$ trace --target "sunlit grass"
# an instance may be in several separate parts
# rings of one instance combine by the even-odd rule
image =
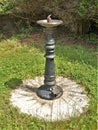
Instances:
[[[90,99],[90,104],[88,110],[81,115],[80,117],[74,118],[71,119],[66,121],[67,120],[56,122],[49,122],[41,121],[29,115],[24,114],[19,112],[17,108],[13,108],[10,104],[9,99],[11,90],[13,90],[23,79],[32,78],[39,76],[44,74],[44,62],[45,64],[44,54],[42,48],[43,44],[38,47],[38,44],[36,48],[36,43],[28,44],[22,44],[19,39],[18,39],[14,37],[6,40],[2,40],[0,43],[0,130],[96,130],[96,99],[97,95],[96,93],[97,85],[97,81],[96,77],[97,69],[96,56],[94,52],[94,50],[85,48],[81,46],[75,45],[62,45],[61,43],[57,43],[56,46],[56,56],[55,60],[56,70],[56,75],[61,75],[65,77],[67,77],[76,81],[84,86],[87,92]]]

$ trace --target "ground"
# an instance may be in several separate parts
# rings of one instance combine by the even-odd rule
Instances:
[[[95,56],[96,52],[97,43],[97,39],[93,39],[94,43],[90,41],[90,43],[84,42],[84,40],[80,38],[82,37],[73,38],[71,34],[67,34],[67,32],[63,29],[55,30],[55,35],[56,47],[55,51],[56,55],[55,59],[56,69],[56,75],[58,75],[63,76],[75,81],[80,84],[84,86],[88,96],[90,100],[90,104],[88,110],[86,111],[80,116],[76,118],[72,118],[69,120],[60,121],[54,122],[48,122],[39,120],[31,116],[26,114],[20,113],[18,109],[11,106],[10,103],[9,98],[10,100],[11,93],[16,87],[16,86],[20,85],[23,79],[27,79],[37,77],[35,76],[40,76],[44,74],[44,62],[45,60],[44,55],[45,51],[44,46],[44,33],[42,28],[38,27],[39,28],[30,28],[30,30],[26,29],[26,28],[18,30],[20,31],[18,32],[12,33],[4,32],[0,34],[0,102],[0,130],[56,130],[95,130],[97,129],[96,124],[96,106],[97,100],[96,90],[97,86],[96,79],[97,70],[96,55]]]
[[[54,34],[55,41],[60,43],[65,44],[71,45],[74,44],[81,45],[88,48],[93,48],[95,51],[96,53],[97,49],[96,50],[98,43],[98,34],[92,34],[90,35],[88,34],[83,37],[84,36],[75,36],[75,34],[67,32],[69,31],[65,29],[67,28],[65,28],[61,26],[61,27],[54,30],[54,32],[55,36]],[[44,42],[45,34],[45,30],[43,28],[35,26],[36,27],[33,27],[31,31],[31,28],[29,32],[29,28],[27,32],[24,32],[24,30],[21,32],[26,33],[26,36],[20,38],[21,42],[24,43],[29,43],[29,44],[33,42],[40,44]],[[3,36],[1,32],[0,35],[1,38],[5,37],[3,38],[5,39],[7,37],[9,37],[17,33],[13,30],[11,31],[6,32],[2,32],[6,35]],[[90,40],[89,38],[90,36]]]
[[[60,30],[62,31],[58,30],[56,31],[55,32],[55,36],[54,36],[56,41],[64,44],[65,43],[66,44],[67,42],[68,45],[75,44],[81,45],[89,48],[93,48],[96,49],[97,44],[98,44],[96,40],[96,43],[92,44],[94,43],[88,43],[82,39],[78,39],[67,34],[65,30]],[[25,38],[21,40],[24,42],[24,41],[28,42],[32,42],[33,41],[38,43],[42,43],[44,40],[44,33],[42,29],[36,31],[32,31],[29,38]]]

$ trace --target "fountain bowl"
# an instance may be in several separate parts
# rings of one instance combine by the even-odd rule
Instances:
[[[63,21],[62,20],[58,20],[54,19],[50,21],[52,22],[48,22],[46,18],[45,20],[39,20],[38,19],[37,24],[39,24],[44,27],[49,28],[55,27],[63,23]]]

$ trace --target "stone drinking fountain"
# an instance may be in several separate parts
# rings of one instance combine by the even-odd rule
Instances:
[[[53,29],[64,22],[60,21],[62,20],[51,19],[50,15],[44,20],[38,20],[37,23],[44,27],[45,27],[46,31],[46,46],[45,44],[46,52],[45,56],[46,58],[45,68],[45,72],[44,76],[39,76],[31,79],[27,79],[23,80],[22,84],[21,84],[15,88],[17,89],[12,90],[11,96],[10,100],[12,105],[18,108],[21,112],[29,114],[42,120],[49,121],[53,121],[70,119],[70,117],[73,117],[78,116],[83,113],[84,109],[84,108],[88,107],[89,101],[86,93],[83,86],[82,86],[74,81],[62,76],[57,76],[55,79],[55,70],[54,59],[55,55],[54,52],[55,46],[55,42],[52,35],[53,35]],[[44,85],[43,83],[44,80]]]
[[[55,43],[52,33],[53,35],[53,28],[63,23],[61,20],[54,20],[56,19],[52,20],[51,17],[51,15],[49,15],[46,20],[41,20],[37,21],[37,23],[46,28],[46,46],[45,44],[46,52],[46,56],[45,54],[46,59],[45,70],[44,81],[44,85],[43,85],[39,88],[37,92],[38,96],[40,96],[40,97],[45,99],[52,100],[60,97],[63,93],[63,92],[62,88],[56,85],[55,78],[55,71],[54,58],[55,56],[54,51],[55,47]]]

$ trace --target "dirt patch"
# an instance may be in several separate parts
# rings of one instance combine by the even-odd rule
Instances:
[[[61,32],[57,30],[55,30],[54,34],[54,38],[56,42],[61,43],[67,45],[65,44],[69,45],[76,44],[77,45],[81,45],[87,48],[92,48],[96,50],[98,43],[97,42],[95,43],[91,42],[91,43],[86,42],[85,40],[76,38],[72,36],[69,36],[68,33],[64,32],[66,31],[61,31]],[[36,44],[45,42],[45,32],[41,29],[40,29],[36,31],[32,31],[29,36],[30,37],[22,38],[20,39],[22,43],[35,43]]]

